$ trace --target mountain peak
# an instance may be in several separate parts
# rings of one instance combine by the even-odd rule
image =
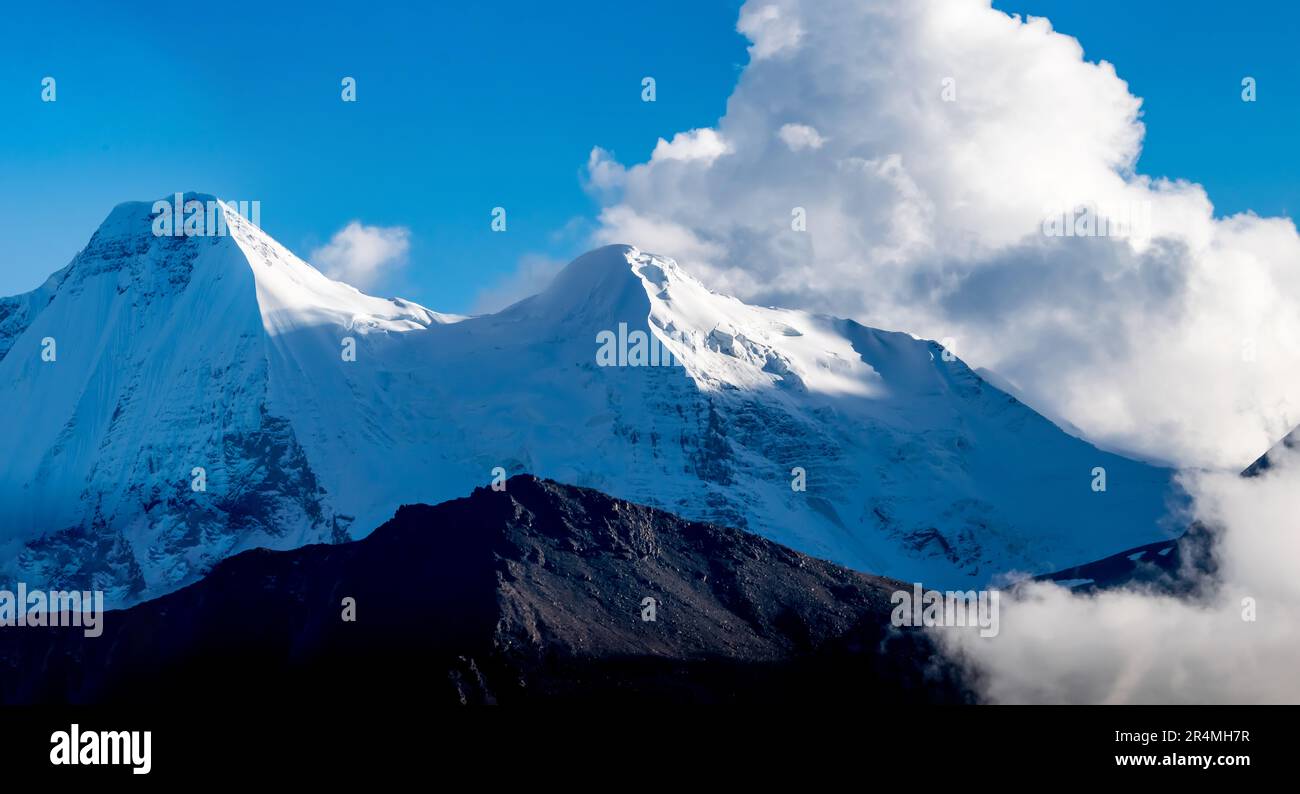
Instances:
[[[20,299],[0,302],[0,403],[17,418],[0,430],[0,513],[6,517],[5,541],[24,550],[2,574],[60,585],[96,584],[120,601],[165,591],[192,580],[216,560],[254,545],[282,548],[367,534],[403,503],[434,502],[465,494],[497,472],[529,472],[669,509],[687,518],[743,528],[839,564],[933,584],[982,584],[1004,571],[1048,572],[1161,538],[1171,473],[1110,455],[1066,434],[929,343],[806,312],[753,306],[707,289],[669,259],[623,245],[601,247],[571,262],[548,289],[499,313],[452,322],[412,303],[372,297],[320,273],[247,220],[230,213],[224,238],[154,236],[149,203],[120,205],[63,277]],[[1087,488],[1088,472],[1105,467],[1112,489],[1101,497]],[[57,358],[44,356],[46,340],[57,341]]]
[[[226,222],[230,205],[213,195],[194,191],[172,193],[153,201],[128,201],[117,204],[97,229],[92,239],[112,240],[127,237],[138,237],[149,234],[155,237],[197,237],[212,236],[217,224]],[[191,216],[195,217],[189,233],[186,233],[185,220]],[[209,227],[209,215],[213,216]]]
[[[612,244],[600,247],[579,256],[563,268],[542,292],[511,307],[503,313],[510,316],[558,317],[588,321],[603,327],[616,326],[619,321],[643,327],[656,308],[685,291],[709,292],[670,258],[646,252],[628,244]]]
[[[197,266],[218,268],[231,277],[226,282],[236,287],[250,271],[254,279],[256,300],[268,331],[276,334],[301,327],[331,324],[360,331],[402,331],[461,320],[460,316],[440,314],[411,301],[373,297],[326,276],[261,230],[259,202],[229,202],[207,193],[191,191],[167,196],[151,202],[127,201],[114,208],[70,267],[79,281],[110,271],[120,271],[118,292],[148,290],[160,280],[172,289],[186,289]]]
[[[235,215],[224,202],[208,194],[187,191],[152,201],[129,201],[116,205],[97,228],[86,245],[74,258],[67,270],[75,285],[104,274],[118,273],[119,290],[171,291],[188,285],[196,262],[221,259],[204,253],[229,246],[229,219]]]
[[[545,290],[535,298],[539,308],[544,306],[549,313],[563,307],[574,308],[586,306],[609,309],[618,307],[630,298],[644,297],[643,291],[639,289],[636,267],[642,256],[639,250],[631,246],[619,244],[600,247],[575,258],[559,272]]]

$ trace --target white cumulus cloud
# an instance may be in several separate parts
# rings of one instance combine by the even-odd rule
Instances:
[[[742,9],[737,29],[751,40],[750,55],[755,60],[762,60],[793,49],[799,45],[803,32],[797,17],[789,13],[782,5],[769,3],[749,3]]]
[[[824,144],[825,140],[815,128],[806,125],[789,123],[784,125],[779,129],[778,134],[782,141],[793,151],[798,151],[802,149],[818,149]]]
[[[308,259],[328,276],[363,290],[377,285],[394,270],[406,264],[410,246],[410,230],[404,227],[384,227],[364,225],[354,220],[334,234],[327,244],[312,251]]]
[[[703,128],[676,134],[671,141],[659,139],[651,155],[652,162],[676,161],[683,162],[697,161],[707,165],[730,150],[729,146],[714,129]]]
[[[1110,63],[1086,61],[1079,41],[1054,30],[1047,19],[1010,17],[981,0],[750,0],[741,10],[738,29],[752,40],[751,57],[716,127],[685,131],[658,144],[647,163],[621,165],[605,152],[594,153],[589,181],[602,204],[596,242],[624,242],[677,258],[714,288],[753,302],[803,307],[936,339],[952,338],[970,364],[998,372],[1029,404],[1114,449],[1183,465],[1244,466],[1300,420],[1300,236],[1291,220],[1244,214],[1216,219],[1211,198],[1197,183],[1148,177],[1135,170],[1145,132],[1137,99]],[[1134,225],[1127,236],[1048,236],[1044,223],[1054,212],[1083,206]],[[796,206],[806,212],[806,231],[791,228]]]

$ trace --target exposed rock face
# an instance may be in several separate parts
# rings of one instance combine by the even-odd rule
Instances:
[[[689,521],[585,489],[519,476],[508,481],[504,493],[486,489],[440,506],[410,505],[362,541],[279,552],[252,550],[222,562],[205,580],[159,599],[105,615],[103,636],[87,639],[79,628],[0,629],[0,694],[5,702],[196,702],[400,699],[400,705],[545,701],[762,702],[911,702],[964,700],[964,689],[921,634],[889,627],[890,593],[904,585],[821,562],[743,531]],[[344,620],[344,599],[354,599],[355,621]]]

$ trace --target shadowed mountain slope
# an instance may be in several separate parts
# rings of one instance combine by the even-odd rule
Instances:
[[[921,634],[891,629],[889,594],[902,585],[814,559],[743,531],[690,521],[588,490],[517,475],[499,493],[486,488],[440,506],[410,505],[362,541],[281,551],[252,550],[227,559],[198,583],[153,601],[105,614],[103,636],[88,639],[79,628],[29,628],[0,630],[0,694],[4,702],[142,702],[149,703],[361,701],[407,707],[439,704],[547,701],[760,702],[910,702],[963,700],[964,691]],[[346,598],[355,599],[355,621],[342,619]],[[646,598],[655,599],[654,620],[644,620]]]

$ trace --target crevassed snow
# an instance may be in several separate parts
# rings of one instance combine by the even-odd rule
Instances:
[[[98,583],[124,601],[161,592],[193,579],[220,557],[254,545],[281,547],[364,535],[405,503],[442,501],[489,482],[497,466],[592,487],[691,517],[739,526],[841,564],[938,587],[983,585],[998,573],[1054,571],[1168,536],[1160,522],[1174,493],[1169,471],[1111,455],[1067,434],[926,341],[798,311],[754,307],[708,290],[669,259],[620,245],[598,249],[572,262],[547,290],[494,315],[467,318],[438,314],[411,302],[375,298],[327,278],[231,211],[228,238],[152,238],[148,203],[119,206],[69,267],[36,294],[0,302],[0,331],[11,328],[9,352],[0,359],[0,409],[13,418],[0,433],[0,514],[4,519],[3,573],[56,584]],[[621,327],[654,335],[682,366],[599,367],[597,335]],[[40,339],[58,339],[58,362],[41,362]],[[1095,466],[1106,467],[1108,491],[1091,491]],[[207,491],[190,488],[195,465],[207,470]],[[807,491],[791,490],[794,468],[805,470]]]

